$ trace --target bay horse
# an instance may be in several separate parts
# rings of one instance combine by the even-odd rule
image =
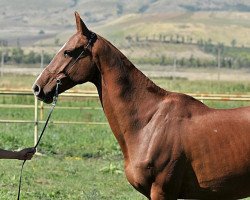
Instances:
[[[75,15],[77,31],[58,52],[50,63],[39,76],[33,86],[34,94],[41,100],[47,103],[51,103],[55,92],[56,83],[59,79],[62,84],[59,89],[59,94],[78,84],[91,82],[96,86],[103,109],[112,130],[121,148],[124,158],[124,166],[127,179],[132,186],[148,198],[153,200],[178,199],[236,199],[248,197],[250,193],[250,107],[246,107],[231,109],[217,109],[209,108],[201,102],[187,95],[164,90],[156,85],[132,64],[120,51],[104,38],[89,30],[76,11]]]

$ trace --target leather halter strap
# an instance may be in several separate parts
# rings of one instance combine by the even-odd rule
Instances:
[[[41,133],[36,144],[35,144],[34,148],[38,148],[37,147],[39,144],[46,129],[50,118],[55,107],[58,99],[59,91],[59,86],[61,85],[61,81],[59,80],[57,80],[57,83],[54,98],[53,96],[53,101],[50,111],[48,115],[45,123]],[[22,176],[24,165],[26,161],[27,160],[24,160],[21,167],[20,176],[19,181],[18,194],[17,200],[20,200],[21,186],[22,180]]]
[[[88,49],[93,46],[93,45],[97,39],[97,35],[93,32],[90,32],[90,36],[89,36],[87,45],[84,48],[74,61],[73,63],[69,62],[62,71],[57,74],[54,73],[56,72],[51,72],[49,69],[45,68],[45,70],[47,70],[50,74],[54,74],[52,75],[54,79],[59,80],[63,77],[67,76],[67,71],[73,67],[82,57],[83,59],[83,55],[86,51]]]
[[[61,81],[58,75],[57,76],[53,78],[55,78],[57,82],[56,83],[56,87],[55,94],[54,96],[52,105],[49,113],[43,128],[41,133],[35,146],[33,147],[36,148],[38,146],[45,131],[47,127],[47,125],[54,109],[56,105],[59,93],[59,85],[62,85]],[[97,38],[97,36],[94,32],[90,32],[90,36],[89,36],[87,45],[85,46],[83,50],[78,56],[75,60],[72,65],[68,65],[64,68],[68,68],[68,67],[72,68],[83,55],[83,54],[86,50],[87,49],[93,45]],[[21,186],[22,180],[22,176],[24,165],[26,161],[27,160],[24,160],[21,167],[19,182],[18,195],[17,200],[20,200]],[[45,68],[48,71],[53,74],[55,74],[54,73]]]
[[[93,32],[91,32],[90,37],[87,44],[84,48],[83,50],[78,56],[75,60],[72,65],[70,65],[66,66],[66,68],[70,67],[71,68],[75,65],[80,58],[82,58],[83,54],[86,50],[87,49],[93,45],[97,38],[96,34]]]
[[[62,85],[61,81],[59,76],[57,74],[57,76],[53,78],[55,78],[57,82],[55,94],[54,96],[52,105],[46,121],[43,128],[38,140],[34,148],[37,148],[46,129],[50,118],[53,111],[56,105],[59,93],[59,85]],[[72,68],[83,55],[86,50],[87,49],[92,46],[97,39],[97,35],[93,32],[91,32],[90,35],[90,37],[87,44],[84,48],[83,50],[75,60],[72,65],[68,65],[64,68]],[[18,195],[17,200],[20,200],[21,186],[22,180],[22,176],[24,165],[26,161],[27,160],[24,160],[21,167],[19,182]],[[53,74],[55,74],[54,73],[45,68],[48,71]]]

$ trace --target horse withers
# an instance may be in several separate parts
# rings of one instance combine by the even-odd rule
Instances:
[[[156,85],[140,71],[117,49],[105,39],[89,30],[80,18],[79,14],[75,13],[77,31],[59,51],[48,66],[42,72],[33,86],[34,92],[37,98],[47,103],[52,102],[57,80],[61,80],[60,93],[81,83],[91,82],[96,86],[103,109],[112,130],[123,152],[126,177],[133,187],[150,199],[157,200],[182,198],[187,199],[237,199],[250,196],[250,107],[245,107],[233,109],[212,109],[192,97],[183,94],[166,91]]]

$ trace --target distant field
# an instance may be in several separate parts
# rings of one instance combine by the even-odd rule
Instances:
[[[175,57],[180,63],[182,58],[188,60],[193,58],[206,63],[206,67],[211,67],[208,62],[212,61],[216,63],[216,53],[209,53],[198,47],[197,42],[202,40],[204,43],[208,41],[215,45],[222,43],[226,46],[234,46],[238,47],[237,51],[243,46],[250,47],[250,12],[238,12],[234,11],[226,12],[210,12],[206,11],[194,12],[175,11],[177,12],[171,12],[154,14],[152,13],[125,13],[117,17],[104,20],[98,23],[94,23],[86,22],[89,28],[109,40],[130,59],[136,63],[140,63],[147,64],[163,58],[168,61],[167,64],[172,64]],[[23,47],[25,53],[32,51],[37,52],[40,57],[41,50],[53,56],[75,31],[74,18],[74,14],[67,10],[68,15],[60,18],[56,12],[50,15],[57,18],[58,24],[49,20],[50,16],[41,17],[39,13],[33,13],[24,17],[22,12],[16,19],[13,17],[6,17],[10,14],[0,14],[0,24],[2,23],[5,28],[2,32],[0,40],[10,39],[13,43],[11,45],[15,47],[19,45]],[[235,51],[221,57],[232,60],[232,64],[240,60],[249,62],[249,52],[237,52]],[[163,36],[174,41],[170,43],[159,42],[131,43],[125,37],[137,38],[158,39]],[[79,11],[82,15],[84,19],[89,19],[84,11]],[[13,20],[18,26],[12,26],[7,20]],[[7,50],[3,47],[0,47],[0,52]],[[177,37],[180,42],[175,44]],[[32,16],[38,17],[33,20]],[[247,64],[243,66],[250,68]],[[65,6],[70,6],[68,2]],[[186,61],[185,66],[189,66]],[[54,2],[51,6],[55,6]],[[23,22],[28,18],[27,22]],[[65,27],[61,25],[65,23]],[[237,53],[238,57],[234,57]],[[140,61],[144,59],[144,63]]]
[[[130,14],[124,15],[112,20],[108,20],[102,23],[87,23],[90,29],[103,36],[110,41],[130,59],[138,63],[139,60],[148,58],[150,61],[164,57],[169,60],[174,58],[181,59],[188,59],[192,58],[199,59],[203,61],[212,61],[216,62],[216,55],[203,51],[197,46],[197,42],[202,40],[204,42],[209,41],[215,45],[222,43],[227,46],[243,47],[242,46],[250,47],[250,40],[248,36],[250,33],[250,13],[238,12],[197,12],[193,13],[175,12],[176,13],[156,14]],[[24,52],[34,51],[40,54],[42,50],[49,54],[54,55],[75,31],[74,18],[73,13],[72,16],[68,16],[68,21],[71,21],[71,26],[56,28],[47,33],[40,35],[34,32],[33,28],[19,27],[11,31],[6,31],[2,34],[2,38],[8,37],[10,33],[17,44],[17,39],[20,38],[20,44],[25,46]],[[177,44],[172,43],[154,42],[149,43],[145,42],[140,44],[128,42],[125,38],[129,36],[134,39],[137,38],[159,39],[161,37],[172,38],[174,41],[178,37],[181,42]],[[236,60],[248,58],[247,52],[242,52]],[[224,55],[225,58],[235,56],[237,52],[233,52],[229,55]],[[22,42],[22,33],[25,38]],[[48,28],[51,26],[48,22]],[[18,35],[13,35],[17,32]]]
[[[222,81],[217,81],[217,71],[213,69],[187,69],[180,71],[177,70],[176,75],[176,80],[172,80],[174,73],[172,67],[152,66],[141,66],[140,69],[146,72],[152,72],[151,76],[155,73],[159,74],[155,77],[153,76],[152,80],[161,87],[171,91],[189,92],[222,93],[226,92],[227,93],[250,93],[250,79],[246,78],[250,76],[248,70],[222,70],[220,75]],[[0,88],[23,89],[27,89],[31,91],[32,86],[37,77],[37,76],[28,75],[12,74],[5,74],[1,77],[0,84]],[[95,86],[89,82],[85,84],[76,86],[72,90],[96,90]],[[165,77],[158,75],[162,73]],[[179,74],[184,76],[182,77],[178,77]],[[224,86],[220,90],[220,85]]]

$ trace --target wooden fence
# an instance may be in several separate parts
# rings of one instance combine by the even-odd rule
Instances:
[[[8,109],[17,108],[23,108],[34,109],[34,113],[33,120],[24,120],[20,119],[12,120],[4,119],[0,119],[0,123],[34,123],[34,143],[36,143],[38,136],[38,127],[39,123],[44,123],[43,119],[44,117],[44,109],[49,106],[45,106],[43,102],[38,103],[38,99],[34,97],[34,105],[7,104],[0,104],[0,108],[10,108]],[[207,100],[216,101],[250,101],[250,94],[198,94],[200,93],[194,94],[187,94],[201,101]],[[61,98],[73,97],[92,98],[98,98],[97,92],[93,91],[72,91],[70,92],[66,92],[60,95]],[[16,90],[4,89],[0,89],[0,96],[8,95],[9,96],[17,95],[24,96],[34,96],[30,90]],[[107,122],[87,122],[67,121],[54,121],[50,123],[57,124],[67,124],[98,125],[107,125]],[[73,107],[57,106],[56,109],[67,109],[74,110],[78,109],[91,110],[101,110],[101,107]],[[38,112],[40,113],[40,117],[38,117]]]

